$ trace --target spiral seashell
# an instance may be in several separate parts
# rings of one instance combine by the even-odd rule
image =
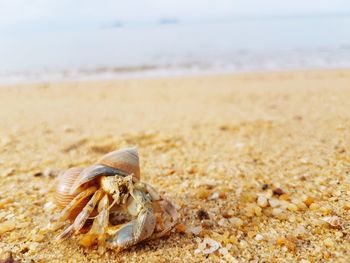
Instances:
[[[59,208],[63,208],[67,206],[70,202],[77,194],[70,194],[70,191],[72,186],[81,172],[85,169],[83,168],[71,168],[67,170],[58,178],[58,182],[55,194],[55,199],[56,203]],[[86,199],[73,209],[70,215],[69,219],[75,218],[75,217],[82,209],[86,204],[88,201],[88,199]]]
[[[128,173],[129,174],[133,174],[136,180],[140,180],[140,170],[138,152],[136,147],[131,147],[133,148],[127,148],[112,152],[109,153],[100,158],[98,162],[96,163],[100,164],[115,168]]]
[[[58,205],[58,206],[62,208],[66,206],[76,195],[77,194],[70,194],[70,191],[72,186],[81,172],[82,172],[84,168],[71,168],[67,170],[64,173],[58,177],[58,183],[57,185],[55,198]]]

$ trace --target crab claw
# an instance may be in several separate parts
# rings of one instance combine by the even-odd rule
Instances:
[[[137,219],[133,220],[128,223],[124,224],[115,234],[115,236],[111,238],[106,241],[107,246],[111,248],[116,248],[120,251],[138,243],[150,237],[153,233],[156,223],[156,219],[153,213],[152,209],[146,209],[149,211],[141,212],[139,217]]]
[[[115,232],[111,238],[106,241],[107,246],[111,248],[116,248],[120,251],[138,243],[148,238],[153,234],[156,224],[156,218],[153,210],[152,205],[147,199],[145,193],[136,190],[134,191],[132,200],[129,202],[128,207],[129,213],[134,214],[136,211],[137,218],[133,220],[128,223],[124,224]]]

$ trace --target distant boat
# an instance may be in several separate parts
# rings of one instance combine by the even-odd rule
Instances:
[[[110,27],[113,28],[118,28],[123,26],[123,25],[122,21],[116,21],[112,23]]]
[[[162,18],[159,20],[159,24],[176,24],[180,21],[176,18]]]
[[[102,29],[106,29],[119,28],[123,27],[123,25],[122,21],[118,20],[110,22],[100,25],[101,30]]]

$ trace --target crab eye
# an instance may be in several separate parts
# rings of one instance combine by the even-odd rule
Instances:
[[[121,194],[127,194],[128,192],[128,187],[125,185],[121,185],[119,188],[120,195]]]

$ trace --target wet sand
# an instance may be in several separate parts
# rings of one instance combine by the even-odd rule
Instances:
[[[326,71],[313,71],[172,78],[22,85],[0,88],[0,259],[5,259],[10,251],[17,260],[40,262],[218,262],[350,262],[350,127],[350,70],[330,70]],[[78,245],[79,235],[59,244],[53,243],[53,237],[59,233],[47,230],[48,219],[59,210],[52,206],[56,179],[49,171],[62,170],[75,166],[87,166],[109,151],[133,145],[139,148],[142,179],[153,185],[178,205],[182,226],[168,237],[140,244],[117,255],[112,249],[101,254],[97,247],[87,249]],[[200,246],[205,237],[220,244],[221,249],[205,255]],[[326,222],[332,217],[332,225]]]

